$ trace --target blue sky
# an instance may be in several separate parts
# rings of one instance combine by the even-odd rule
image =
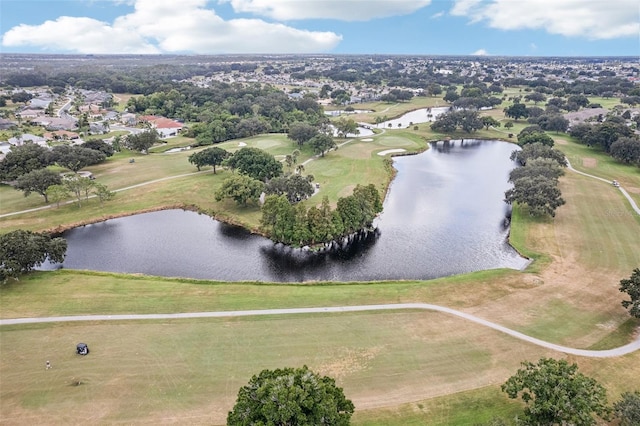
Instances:
[[[640,56],[640,7],[637,0],[3,0],[0,4],[0,51],[28,53],[85,53],[108,54],[124,53],[173,54],[273,53],[404,54],[468,55],[473,54],[533,56]]]

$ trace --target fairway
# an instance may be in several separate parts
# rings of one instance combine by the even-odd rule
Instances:
[[[262,369],[305,364],[321,373],[335,378],[359,409],[373,409],[499,383],[518,365],[519,359],[527,354],[550,356],[558,354],[523,343],[494,331],[437,313],[385,312],[349,314],[297,316],[293,319],[281,316],[244,319],[173,320],[169,321],[73,324],[2,328],[3,359],[14,361],[2,363],[3,386],[0,396],[3,420],[18,419],[28,415],[34,424],[60,424],[88,419],[101,423],[130,422],[171,423],[170,419],[189,419],[191,424],[222,424],[235,399],[237,391],[254,374]],[[75,343],[86,342],[92,352],[84,358],[75,354]],[[44,360],[50,360],[53,368],[45,371]]]

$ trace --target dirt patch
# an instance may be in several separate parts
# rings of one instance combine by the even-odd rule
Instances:
[[[334,357],[334,361],[318,367],[319,374],[328,376],[334,378],[340,379],[350,374],[366,369],[368,366],[368,362],[372,360],[381,351],[382,347],[376,347],[370,348],[356,350],[352,349],[344,349],[341,353]]]
[[[583,158],[583,167],[590,168],[595,168],[597,165],[597,159],[593,158],[592,158],[587,157]]]

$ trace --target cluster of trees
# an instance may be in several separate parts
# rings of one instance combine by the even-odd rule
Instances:
[[[53,262],[63,262],[66,254],[67,246],[65,238],[53,237],[48,234],[35,233],[31,231],[21,230],[17,230],[0,235],[0,277],[0,282],[4,283],[11,278],[17,279],[20,274],[28,272],[34,268],[39,266],[48,259]]]
[[[373,184],[365,186],[358,185],[351,196],[339,198],[336,209],[331,209],[328,198],[323,198],[320,207],[313,206],[308,209],[303,204],[292,204],[286,195],[270,195],[266,197],[262,210],[261,223],[264,231],[273,241],[300,246],[330,242],[370,227],[374,218],[382,209],[381,196]]]
[[[564,174],[563,168],[567,165],[564,155],[552,147],[553,140],[550,144],[544,142],[546,135],[542,132],[533,131],[519,134],[519,141],[524,144],[522,150],[513,152],[511,158],[518,161],[522,166],[511,171],[509,180],[514,186],[505,192],[505,201],[510,204],[516,202],[528,206],[530,215],[549,215],[554,217],[556,209],[565,204],[558,186],[558,178]]]
[[[615,116],[609,116],[601,123],[584,123],[573,125],[569,133],[580,143],[600,148],[619,161],[629,164],[635,164],[640,166],[640,139],[625,123],[623,118]]]
[[[289,368],[270,370],[264,370],[250,379],[248,384],[239,390],[237,399],[233,409],[228,413],[227,425],[233,426],[256,425],[326,425],[345,426],[350,424],[350,420],[355,408],[353,403],[345,397],[343,389],[337,386],[334,379],[326,376],[322,376],[310,370],[306,365],[301,368]]]
[[[96,141],[88,142],[82,145],[59,145],[49,149],[28,141],[22,145],[12,147],[0,164],[0,179],[4,181],[12,181],[30,172],[55,164],[76,172],[87,166],[101,163],[109,156],[113,155],[113,149],[103,141]]]
[[[3,181],[12,181],[15,189],[23,192],[25,197],[34,192],[43,196],[45,203],[54,202],[58,204],[72,194],[76,196],[80,206],[82,195],[88,200],[89,194],[95,194],[102,202],[113,198],[113,194],[107,187],[88,178],[75,175],[64,178],[58,173],[46,167],[56,164],[76,173],[84,167],[102,162],[109,156],[113,155],[113,148],[104,142],[96,140],[88,142],[80,146],[59,145],[50,150],[39,145],[28,142],[23,145],[13,147],[0,164],[0,175]]]
[[[321,106],[317,102],[315,95],[309,94],[295,101],[278,89],[268,85],[253,84],[249,85],[218,83],[212,83],[212,87],[202,88],[185,83],[174,85],[146,96],[130,98],[127,105],[128,111],[149,114],[154,114],[194,122],[185,133],[186,136],[195,137],[199,145],[207,145],[233,139],[271,132],[285,132],[294,122],[305,122],[317,126],[328,121]]]
[[[442,114],[430,125],[431,129],[437,132],[446,133],[450,133],[460,129],[468,133],[474,132],[480,129],[484,126],[484,122],[480,117],[478,111],[474,110],[453,110]]]

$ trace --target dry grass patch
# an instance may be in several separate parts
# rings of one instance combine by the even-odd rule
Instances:
[[[582,161],[583,167],[589,168],[593,168],[597,167],[597,160],[594,158],[583,158]]]
[[[63,424],[88,419],[100,423],[171,423],[173,419],[190,419],[190,424],[222,424],[237,395],[237,390],[262,369],[308,364],[311,369],[336,374],[339,385],[360,410],[385,407],[500,383],[510,374],[523,358],[558,355],[518,341],[495,331],[438,313],[420,312],[385,312],[330,315],[305,315],[226,319],[64,324],[2,328],[3,355],[0,367],[3,383],[0,393],[0,407],[3,419],[15,419],[16,425],[27,419],[30,424]],[[74,355],[75,344],[81,341],[88,343],[92,353],[85,357]],[[43,364],[48,358],[54,369],[46,371]]]

